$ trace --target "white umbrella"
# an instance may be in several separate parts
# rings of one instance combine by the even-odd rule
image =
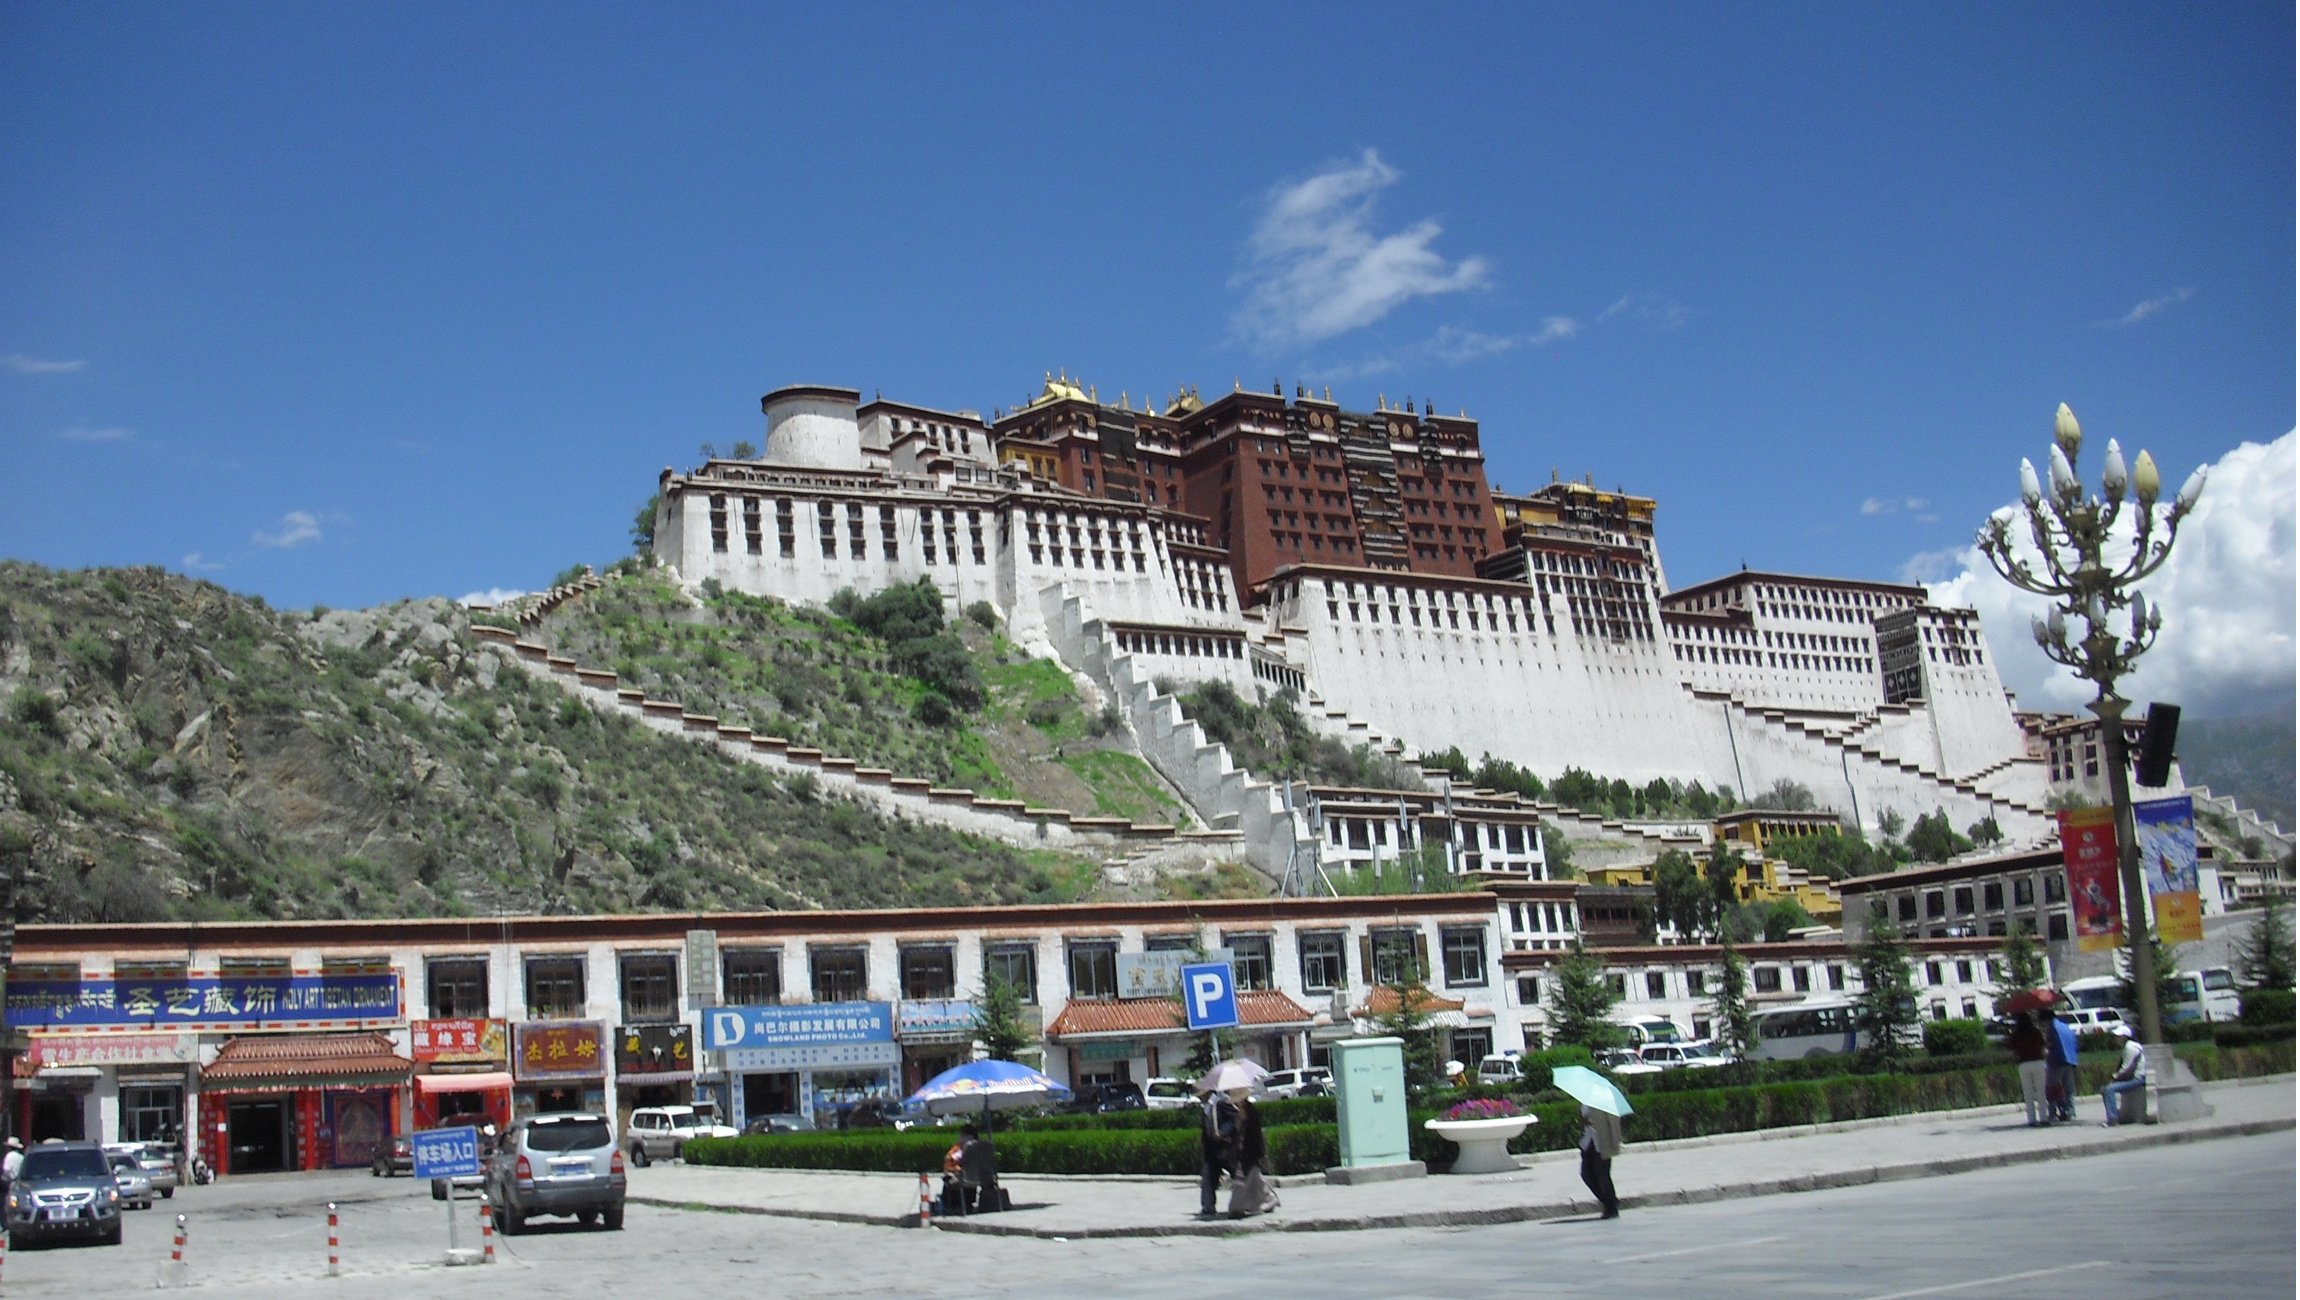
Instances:
[[[1257,1062],[1241,1058],[1221,1061],[1198,1081],[1198,1091],[1203,1092],[1225,1092],[1234,1088],[1256,1088],[1269,1077],[1269,1071]]]

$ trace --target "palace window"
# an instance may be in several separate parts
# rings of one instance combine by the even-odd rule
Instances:
[[[723,950],[721,954],[722,997],[726,1004],[738,1006],[778,1004],[783,998],[781,950],[776,948],[736,948]]]
[[[435,1018],[488,1017],[488,963],[484,957],[433,959],[427,963],[427,1000],[430,1015]]]
[[[581,956],[530,956],[524,962],[526,1003],[531,1020],[581,1016],[585,1008],[585,958]]]
[[[1014,987],[1022,1004],[1034,1006],[1037,1002],[1037,945],[1025,943],[1006,943],[989,946],[985,952],[986,977],[1001,979]]]
[[[1344,936],[1338,932],[1302,933],[1298,938],[1304,992],[1320,993],[1346,987],[1348,980]]]
[[[813,1001],[820,1002],[857,1001],[867,997],[867,951],[860,946],[812,947],[809,953]]]
[[[633,954],[622,957],[620,970],[623,1013],[627,1022],[659,1021],[677,1018],[678,1012],[677,966],[675,957],[669,954]]]

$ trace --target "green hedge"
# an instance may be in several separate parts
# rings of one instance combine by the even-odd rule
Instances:
[[[2291,1025],[2295,1019],[2295,993],[2291,990],[2254,989],[2244,991],[2241,996],[2240,1023],[2250,1026]]]
[[[1818,1077],[1735,1084],[1722,1078],[1728,1070],[1676,1071],[1643,1079],[1693,1080],[1712,1085],[1643,1087],[1624,1129],[1630,1141],[1655,1141],[2019,1102],[2018,1069],[2006,1055],[1914,1061],[1904,1073],[1862,1075],[1843,1071]],[[1200,1166],[1194,1109],[1099,1116],[1044,1117],[994,1131],[1000,1169],[1008,1173],[1192,1175]],[[775,1135],[689,1141],[683,1151],[690,1163],[735,1166],[935,1173],[957,1133],[950,1128]],[[1339,1162],[1331,1097],[1263,1103],[1271,1171],[1282,1174],[1314,1173]],[[2249,1042],[2229,1042],[2237,1027],[2222,1026],[2220,1043],[2179,1043],[2175,1051],[2203,1082],[2293,1072],[2296,1044],[2289,1025]],[[1582,1131],[1578,1105],[1551,1092],[1535,1095],[1526,1109],[1537,1119],[1509,1148],[1520,1153],[1571,1149]],[[1435,1094],[1408,1107],[1410,1153],[1435,1169],[1450,1167],[1458,1149],[1423,1126],[1442,1109]],[[2115,1070],[2117,1056],[2103,1051],[2079,1060],[2079,1091],[2094,1095]],[[1961,1068],[1935,1068],[1953,1059]],[[1445,1105],[1464,1094],[1448,1092]]]

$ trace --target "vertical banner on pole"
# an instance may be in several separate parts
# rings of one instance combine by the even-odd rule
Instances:
[[[2137,803],[2134,810],[2141,869],[2151,897],[2158,936],[2167,946],[2202,940],[2200,889],[2197,862],[2197,842],[2191,797],[2185,796]]]
[[[2121,923],[2118,859],[2114,811],[2108,808],[2062,810],[2058,815],[2069,897],[2079,949],[2087,952],[2114,949],[2120,943]]]

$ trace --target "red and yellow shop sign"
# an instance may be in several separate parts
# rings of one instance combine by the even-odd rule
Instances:
[[[605,1075],[605,1035],[602,1021],[561,1021],[524,1023],[513,1026],[514,1071],[520,1081],[569,1078],[595,1078]]]
[[[506,1044],[505,1022],[493,1019],[471,1018],[411,1020],[411,1055],[415,1062],[486,1063],[496,1064],[504,1061]]]

